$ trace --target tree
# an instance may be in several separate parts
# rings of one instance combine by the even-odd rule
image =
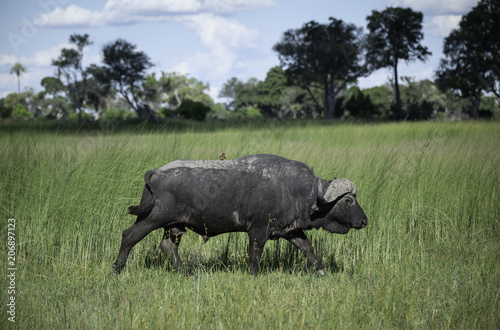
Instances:
[[[282,103],[282,97],[284,93],[287,88],[287,78],[284,71],[281,66],[275,66],[268,71],[265,80],[258,83],[257,87],[258,91],[259,99],[259,107],[267,114],[271,116],[276,116],[280,118],[281,114],[280,110]]]
[[[250,78],[246,83],[240,80],[235,77],[233,77],[223,85],[218,97],[222,97],[230,99],[228,106],[230,109],[235,110],[242,107],[252,107],[257,105],[258,101],[258,96],[257,85],[259,84],[259,80],[256,78]]]
[[[18,94],[20,94],[20,75],[21,77],[22,73],[26,73],[26,69],[21,63],[17,62],[11,67],[10,71],[10,75],[11,74],[15,73],[17,77],[18,85]]]
[[[27,87],[23,92],[19,94],[14,92],[7,95],[3,100],[3,107],[1,116],[5,118],[12,116],[14,108],[18,104],[20,104],[33,116],[40,114],[40,111],[43,105],[43,93],[35,93],[34,89]]]
[[[156,120],[154,113],[148,105],[141,97],[141,84],[145,77],[145,72],[153,65],[148,56],[144,52],[136,50],[136,46],[122,39],[119,39],[114,42],[105,45],[103,49],[103,61],[109,71],[109,75],[112,86],[116,89],[127,103],[137,114],[140,119],[145,120]]]
[[[166,89],[168,96],[167,103],[174,109],[180,106],[184,99],[188,98],[193,101],[200,102],[207,106],[212,107],[214,106],[214,100],[206,93],[210,88],[209,84],[198,80],[194,78],[190,78],[186,75],[181,74],[174,72],[170,73],[165,73],[164,76],[168,81],[168,85]]]
[[[26,119],[33,118],[33,113],[27,111],[26,107],[22,104],[18,103],[13,108],[11,116],[15,119]]]
[[[142,83],[142,97],[145,102],[149,105],[149,107],[156,111],[160,109],[161,106],[167,102],[167,94],[170,90],[171,82],[167,74],[162,71],[161,77],[157,79],[155,73],[148,75]]]
[[[41,92],[43,95],[43,103],[42,107],[45,116],[49,118],[54,117],[58,119],[64,118],[68,113],[68,102],[66,98],[60,94],[66,90],[64,85],[58,78],[52,77],[46,77],[41,80],[41,85],[45,89]]]
[[[211,108],[201,102],[194,101],[188,98],[187,98],[182,101],[181,105],[177,108],[178,113],[187,119],[191,119],[199,121],[205,120],[207,114],[210,112]]]
[[[500,20],[497,19],[500,12],[500,2],[492,0],[481,0],[467,15],[463,16],[457,29],[453,30],[445,40],[443,51],[445,58],[441,60],[440,65],[436,73],[438,86],[442,89],[450,89],[458,92],[463,98],[471,99],[473,116],[478,119],[481,100],[483,91],[494,93],[498,97],[500,97],[500,36],[498,32],[500,28]]]
[[[55,97],[61,92],[65,90],[65,88],[63,84],[60,79],[53,77],[46,77],[41,80],[41,85],[44,89],[44,91],[45,95],[49,95],[50,96]]]
[[[319,108],[323,108],[325,118],[335,118],[336,99],[340,92],[346,89],[347,84],[355,82],[357,78],[367,73],[365,66],[361,64],[363,35],[361,29],[352,24],[346,24],[341,20],[330,18],[330,24],[320,24],[314,21],[304,24],[302,28],[289,30],[284,33],[280,41],[273,48],[279,55],[280,62],[291,82],[307,90]],[[317,99],[312,89],[319,88],[323,91],[323,106]]]
[[[423,39],[422,26],[423,14],[420,12],[416,12],[409,8],[390,7],[381,12],[373,10],[371,15],[367,17],[369,33],[367,39],[367,52],[366,57],[370,70],[376,70],[380,68],[391,67],[394,69],[395,92],[396,106],[399,111],[401,111],[401,99],[398,80],[398,73],[397,68],[400,61],[403,60],[407,63],[411,61],[418,60],[425,61],[427,57],[431,54],[426,47],[422,46],[419,42]]]
[[[393,102],[393,92],[389,86],[385,85],[377,86],[367,89],[363,89],[363,94],[369,96],[371,101],[374,105],[376,109],[377,113],[379,113],[381,118],[387,119],[391,117],[390,115],[391,105]]]
[[[57,67],[58,73],[58,79],[61,74],[66,79],[69,98],[78,111],[79,122],[82,123],[83,119],[82,114],[87,91],[87,73],[83,66],[83,58],[84,48],[92,44],[88,34],[81,35],[75,34],[70,35],[70,42],[76,46],[76,49],[70,48],[63,48],[60,55],[56,60],[52,60],[52,65]]]
[[[86,69],[87,76],[88,74],[87,85],[86,102],[94,107],[95,114],[95,119],[99,120],[102,116],[104,112],[103,106],[104,107],[109,96],[113,95],[111,86],[111,82],[107,68],[93,64]]]
[[[287,117],[296,118],[300,115],[304,117],[314,117],[316,112],[314,102],[309,95],[307,91],[299,86],[294,86],[289,84],[285,72],[281,66],[275,66],[268,71],[265,80],[258,83],[257,88],[257,107],[265,114],[269,116],[274,116],[280,118]]]
[[[355,117],[367,119],[371,117],[376,117],[378,114],[377,108],[372,102],[369,94],[363,93],[358,86],[352,86],[348,91],[346,98],[345,107],[349,112],[352,117]]]

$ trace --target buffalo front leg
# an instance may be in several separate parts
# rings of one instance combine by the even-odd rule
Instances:
[[[114,264],[112,266],[117,274],[119,274],[125,266],[127,258],[132,248],[147,235],[152,231],[159,227],[145,220],[140,222],[136,222],[133,226],[125,230],[122,234],[122,238],[121,245],[118,257]]]
[[[164,236],[160,245],[165,254],[177,271],[182,272],[182,261],[178,253],[178,247],[180,243],[182,235],[186,233],[184,228],[165,228]]]
[[[313,247],[310,241],[302,231],[298,231],[300,232],[295,232],[293,236],[287,237],[286,239],[298,248],[305,254],[307,258],[309,263],[314,267],[317,274],[321,275],[325,275],[325,271],[322,262],[318,259],[314,253]]]
[[[259,235],[259,232],[255,233],[249,232],[249,248],[248,252],[250,261],[250,268],[249,270],[251,275],[256,275],[259,271],[259,263],[263,250],[265,244],[268,238],[263,235]]]

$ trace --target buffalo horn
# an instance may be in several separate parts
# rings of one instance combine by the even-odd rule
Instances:
[[[345,194],[350,193],[356,196],[357,194],[357,188],[355,184],[351,181],[345,178],[340,178],[332,181],[323,196],[323,198],[326,203],[330,203],[334,201]]]

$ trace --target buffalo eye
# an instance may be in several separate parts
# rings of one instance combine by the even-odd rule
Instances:
[[[351,197],[347,197],[346,200],[345,200],[348,205],[351,206],[354,204],[354,199]]]

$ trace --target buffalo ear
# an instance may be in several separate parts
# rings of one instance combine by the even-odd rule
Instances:
[[[323,189],[320,182],[318,193],[318,200],[325,204],[330,203],[334,201],[340,197],[348,193],[353,194],[356,198],[357,192],[357,188],[355,184],[351,181],[345,178],[340,178],[332,181],[324,193],[323,194]]]
[[[311,214],[319,210],[318,204],[317,204],[323,197],[323,190],[322,185],[321,178],[317,177],[316,180],[317,184],[317,193],[315,193],[315,189],[314,184],[311,193],[311,201],[313,201],[310,212]]]

